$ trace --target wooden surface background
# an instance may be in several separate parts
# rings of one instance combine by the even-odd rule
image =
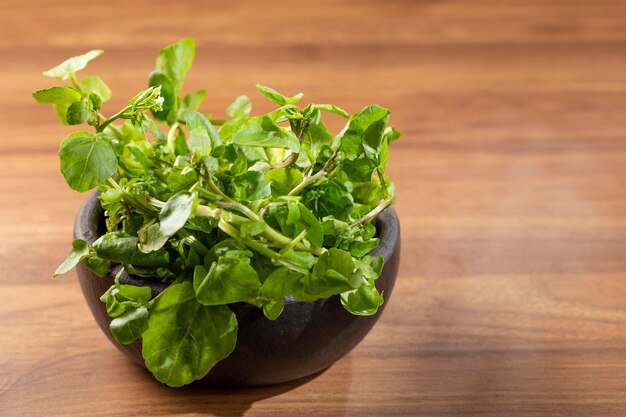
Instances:
[[[88,416],[207,415],[226,416],[568,416],[626,416],[626,2],[618,0],[360,1],[263,2],[109,1],[101,2],[4,0],[0,4],[0,368],[0,416]],[[237,94],[250,94],[257,112],[270,108],[253,87],[259,81],[286,93],[305,92],[305,100],[335,103],[353,112],[372,102],[390,107],[393,122],[405,135],[392,146],[390,172],[398,189],[403,245],[402,263],[395,293],[378,325],[353,352],[318,377],[292,384],[238,391],[215,391],[194,387],[173,390],[160,385],[118,353],[94,324],[73,274],[53,282],[49,275],[69,250],[74,213],[85,197],[68,189],[59,171],[57,147],[72,128],[60,126],[50,108],[35,104],[29,92],[52,84],[40,72],[68,57],[96,47],[107,50],[85,73],[102,75],[115,93],[105,110],[113,111],[144,86],[158,48],[183,36],[194,36],[199,44],[196,62],[185,89],[207,88],[209,94],[203,110],[219,115]]]

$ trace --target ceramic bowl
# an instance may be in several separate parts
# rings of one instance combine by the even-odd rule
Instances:
[[[235,313],[239,324],[237,345],[232,354],[220,362],[202,379],[196,382],[223,387],[264,385],[285,382],[305,377],[324,370],[353,349],[369,332],[390,300],[398,269],[400,256],[400,231],[398,217],[393,208],[388,208],[377,217],[381,243],[371,254],[384,256],[385,262],[381,275],[375,283],[379,291],[384,291],[385,303],[374,316],[364,317],[352,315],[343,308],[338,296],[307,303],[296,302],[288,297],[283,313],[276,321],[269,321],[258,308],[244,303],[233,304],[229,306]],[[107,276],[98,278],[82,261],[77,268],[78,276],[83,293],[96,321],[109,340],[132,361],[144,367],[140,340],[128,345],[119,344],[112,336],[109,330],[110,318],[99,298],[114,282],[114,277],[120,267],[112,267]],[[84,203],[77,215],[74,232],[75,238],[86,240],[91,244],[104,232],[104,214],[95,192]],[[122,273],[120,283],[151,287],[153,298],[166,288],[166,284]]]

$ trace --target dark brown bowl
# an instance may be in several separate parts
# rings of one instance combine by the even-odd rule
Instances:
[[[388,208],[378,216],[381,243],[371,254],[384,256],[385,261],[382,273],[375,283],[379,291],[384,291],[385,303],[374,316],[364,317],[352,315],[343,308],[337,295],[311,303],[303,303],[287,298],[285,308],[280,317],[274,321],[268,320],[258,308],[240,302],[229,306],[235,313],[239,324],[237,345],[231,355],[220,362],[199,382],[222,387],[266,385],[289,381],[311,375],[325,369],[352,350],[365,336],[377,321],[390,298],[398,270],[400,254],[400,232],[398,218],[394,208]],[[84,295],[97,323],[112,343],[135,363],[145,367],[140,341],[127,345],[119,344],[112,336],[109,330],[111,319],[99,298],[114,282],[114,277],[119,268],[114,266],[104,278],[98,277],[86,265],[84,261],[77,266],[79,280]],[[76,218],[74,236],[92,243],[102,234],[103,212],[95,192],[84,203]],[[165,289],[167,285],[122,273],[120,283],[151,287],[153,297]]]

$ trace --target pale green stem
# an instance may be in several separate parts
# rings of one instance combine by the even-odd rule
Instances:
[[[110,176],[107,180],[108,183],[113,187],[117,189],[121,189],[121,186],[111,177]]]
[[[245,239],[240,236],[238,231],[221,218],[217,225],[222,231],[236,240],[263,255],[268,257],[276,262],[281,264],[297,272],[306,274],[310,271],[285,259],[275,252],[263,245],[251,239]]]
[[[77,80],[75,72],[71,71],[73,72],[70,72],[70,79],[72,82],[72,83],[77,90],[81,91],[79,84]]]
[[[387,186],[384,179],[383,174],[380,170],[381,169],[377,169],[377,175],[379,179],[379,181],[383,189],[384,198],[388,198],[389,196],[389,192],[387,188]]]
[[[132,106],[128,106],[126,107],[107,119],[96,128],[96,132],[102,132],[109,124],[118,119],[123,117],[124,113],[129,110]]]
[[[169,153],[175,160],[176,156],[174,146],[175,133],[178,128],[179,124],[180,123],[176,122],[170,127],[170,130],[168,131],[167,140],[167,148],[169,152]]]
[[[306,131],[305,129],[308,127],[308,122],[300,120],[297,126],[294,125],[295,122],[290,121],[291,129],[297,136],[300,146],[302,146],[303,137]],[[275,169],[280,168],[285,168],[290,166],[298,160],[299,156],[299,152],[292,152],[285,160],[271,167]]]
[[[272,166],[273,169],[284,168],[291,166],[292,164],[296,162],[299,156],[299,153],[292,152],[285,160]]]
[[[329,169],[331,165],[334,161],[338,153],[337,149],[326,162],[320,171],[311,176],[306,177],[306,178],[289,192],[287,196],[293,196],[297,195],[307,186],[313,183],[325,175],[329,174],[333,170]]]
[[[287,245],[285,247],[281,249],[280,253],[283,254],[289,250],[289,249],[293,248],[304,239],[308,231],[306,228]]]
[[[395,199],[393,198],[384,200],[380,203],[373,209],[358,220],[351,224],[350,227],[354,227],[359,225],[370,221],[373,219],[385,209],[393,203]]]
[[[180,236],[188,239],[190,246],[198,252],[202,256],[206,256],[209,252],[208,248],[194,235],[183,228],[176,233]]]
[[[306,178],[289,192],[287,195],[289,196],[293,196],[297,195],[307,186],[312,183],[316,181],[323,176],[327,174],[327,172],[326,171],[322,169],[315,174],[311,176]]]
[[[222,210],[218,208],[214,209],[204,205],[198,205],[196,212],[196,215],[202,217],[209,217],[219,219],[223,216],[225,217],[234,216],[234,214]],[[265,231],[261,234],[266,238],[283,246],[289,245],[292,241],[292,239],[288,238],[266,224]],[[310,248],[301,243],[297,243],[295,248],[299,250],[309,252],[319,256],[326,252],[326,248]],[[149,199],[150,204],[158,208],[162,208],[166,203],[154,198]],[[257,221],[261,220],[258,215],[250,210],[257,218],[252,220]],[[215,202],[216,204],[220,202]],[[231,218],[233,220],[237,219]]]

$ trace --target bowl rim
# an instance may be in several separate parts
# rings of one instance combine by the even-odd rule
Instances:
[[[74,239],[81,239],[87,241],[90,246],[101,236],[98,232],[100,224],[100,218],[104,217],[104,212],[99,199],[100,191],[95,191],[89,195],[78,211],[74,226]],[[397,249],[400,239],[400,228],[398,216],[394,208],[390,206],[383,210],[376,218],[377,225],[380,241],[379,245],[368,254],[374,256],[382,256],[386,264]],[[131,275],[123,271],[121,264],[113,264],[105,277],[112,280],[119,274],[121,284],[150,287],[153,293],[153,298],[172,284]],[[285,304],[298,303],[290,295],[285,298]]]

